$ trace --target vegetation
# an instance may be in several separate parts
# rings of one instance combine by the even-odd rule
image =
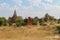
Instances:
[[[6,19],[4,17],[0,17],[0,26],[4,25],[5,27],[7,22]]]
[[[59,34],[60,34],[60,26],[57,26],[56,29],[56,33]]]
[[[20,36],[19,35],[21,35],[21,37],[25,35],[25,37],[27,37],[30,36],[29,39],[30,37],[35,37],[35,38],[37,37],[37,38],[40,38],[40,36],[43,37],[43,36],[48,36],[48,35],[50,36],[50,35],[54,34],[55,35],[54,33],[56,32],[57,34],[60,34],[60,26],[57,26],[55,31],[55,27],[56,25],[54,25],[54,23],[51,22],[55,22],[56,23],[55,21],[57,21],[58,23],[60,23],[60,19],[57,20],[57,19],[54,18],[54,17],[50,16],[49,15],[47,16],[47,14],[45,15],[45,17],[42,18],[35,17],[35,18],[30,18],[29,16],[28,18],[24,19],[21,17],[19,16],[16,17],[14,16],[14,17],[10,17],[7,19],[3,17],[0,17],[0,26],[6,26],[6,25],[12,26],[14,25],[17,26],[18,28],[7,27],[7,28],[4,27],[1,28],[0,30],[2,31],[4,31],[4,34],[6,34],[7,35],[7,37],[10,37],[10,36],[13,37],[14,36],[16,38],[16,36],[18,36],[20,38]],[[25,25],[28,25],[28,23],[30,23],[29,25],[31,25],[32,22],[32,25],[37,25],[38,24],[38,26],[35,27],[35,26],[30,27],[30,26],[22,27],[21,26],[25,26]],[[46,24],[49,24],[48,22],[50,22],[50,25],[46,26]],[[3,32],[1,33],[3,36],[0,37],[6,36],[2,34]],[[39,26],[39,24],[42,26]],[[51,25],[52,23],[53,25]],[[19,28],[20,26],[21,28]],[[17,35],[15,36],[15,34]],[[38,23],[39,22],[39,24]],[[4,28],[2,29],[2,28]],[[59,25],[60,25],[60,24]],[[44,25],[44,26],[43,25]],[[25,30],[25,31],[24,31]],[[25,33],[26,32],[26,33]],[[40,35],[41,34],[41,35]]]
[[[16,20],[16,25],[19,26],[24,26],[25,24],[23,19],[21,18],[20,18]]]
[[[48,13],[44,16],[46,17],[40,18],[37,17],[33,18],[29,18],[29,17],[25,19],[24,20],[21,16],[17,16],[16,13],[12,16],[14,17],[9,17],[8,20],[6,18],[2,17],[0,17],[0,26],[3,26],[1,25],[6,26],[7,25],[12,26],[14,24],[17,26],[21,26],[28,25],[28,21],[30,23],[29,26],[32,22],[32,25],[37,25],[39,21],[40,26],[41,24],[42,26],[45,22],[49,22],[48,21],[52,23],[53,22],[58,21],[56,22],[60,23],[60,19],[56,20],[58,19],[55,19],[52,15],[51,17]]]
[[[43,19],[39,19],[40,26],[41,25],[45,24],[44,23],[44,20]]]
[[[38,16],[37,18],[36,16],[33,20],[33,25],[37,25],[37,23],[39,20]]]
[[[9,16],[8,21],[9,26],[13,25],[12,24],[10,17]]]
[[[60,23],[60,19],[58,19],[58,25]]]

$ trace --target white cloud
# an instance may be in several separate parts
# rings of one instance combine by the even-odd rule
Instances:
[[[0,8],[9,8],[9,4],[5,3],[1,3],[0,6]]]
[[[53,0],[45,0],[46,2],[53,3]]]
[[[13,0],[17,5],[21,6],[22,0]]]
[[[41,2],[41,0],[28,0],[32,6],[39,6],[39,5]]]
[[[31,2],[36,4],[41,2],[41,0],[28,0]]]
[[[27,16],[35,17],[35,16],[42,17],[43,16],[43,13],[47,13],[48,12],[50,14],[54,16],[57,18],[57,17],[60,17],[60,6],[57,6],[57,5],[52,5],[47,3],[46,5],[45,3],[41,2],[41,0],[28,0],[30,2],[31,5],[28,6],[23,6],[21,4],[22,3],[22,0],[14,0],[14,1],[17,5],[10,7],[10,5],[6,3],[0,3],[0,13],[7,13],[7,15],[3,15],[3,16],[8,16],[8,17],[11,16],[15,8],[17,10],[17,14],[21,16],[22,15],[23,17],[26,17]],[[37,11],[35,11],[36,9],[34,9],[34,7],[33,6],[36,6],[40,8],[40,5],[43,9],[42,11],[39,11],[37,12]],[[47,0],[48,2],[53,2],[52,0]],[[17,5],[20,5],[20,6],[17,6]],[[33,11],[33,10],[35,10]],[[43,10],[45,10],[43,11]],[[3,12],[3,11],[5,11]],[[46,11],[44,12],[44,11]],[[2,11],[2,12],[1,11]],[[0,16],[1,16],[1,15]]]
[[[11,7],[10,6],[8,3],[0,3],[0,16],[2,16],[7,18],[12,15],[13,11],[13,8]]]
[[[54,5],[42,3],[42,4],[44,7],[45,13],[48,13],[56,18],[59,18],[60,16],[60,6],[56,5]]]
[[[54,1],[52,0],[48,0],[48,2],[52,3]]]

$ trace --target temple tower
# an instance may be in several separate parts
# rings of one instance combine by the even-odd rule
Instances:
[[[16,10],[14,10],[14,13],[12,17],[12,21],[14,24],[17,18]]]

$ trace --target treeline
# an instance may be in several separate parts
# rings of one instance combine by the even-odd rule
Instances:
[[[7,20],[5,17],[0,17],[0,26],[8,26],[6,25],[11,26],[13,25],[18,26],[22,26],[31,25],[35,25],[39,24],[40,25],[44,25],[53,24],[54,22],[59,24],[60,23],[60,19],[57,19],[52,16],[48,15],[50,14],[44,14],[46,15],[42,18],[38,18],[38,17],[33,18],[29,17],[24,19],[21,17],[17,17],[13,16],[16,18],[11,18],[10,16]]]

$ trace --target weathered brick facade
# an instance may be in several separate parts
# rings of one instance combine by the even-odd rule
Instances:
[[[29,17],[27,17],[29,18],[24,20],[27,25],[32,25],[33,23],[33,19]]]
[[[9,18],[9,19],[11,23],[15,23],[17,18],[16,10],[14,10],[14,12],[13,16]]]

